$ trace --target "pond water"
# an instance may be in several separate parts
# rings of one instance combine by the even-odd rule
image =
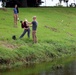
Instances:
[[[59,60],[54,62],[50,62],[46,63],[36,64],[29,66],[27,65],[19,68],[19,67],[11,69],[4,70],[0,71],[0,75],[76,75],[76,58],[72,58],[75,59],[71,61],[68,59],[67,58],[65,62],[62,58],[62,60]],[[61,64],[62,67],[61,68],[53,67],[54,66],[59,64]],[[68,60],[70,61],[67,61]]]

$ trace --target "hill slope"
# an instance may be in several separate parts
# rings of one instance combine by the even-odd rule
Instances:
[[[18,20],[18,28],[14,28],[13,17],[13,9],[8,7],[6,11],[0,10],[0,63],[5,64],[15,64],[16,66],[16,62],[18,64],[23,63],[36,62],[36,63],[44,61],[49,61],[53,59],[54,58],[64,57],[65,56],[70,55],[76,52],[76,21],[76,9],[74,8],[22,8],[18,9],[20,10],[19,16],[20,20],[24,20],[25,18],[30,22],[32,21],[32,17],[35,15],[37,16],[38,24],[38,28],[37,32],[38,42],[37,44],[33,44],[32,39],[32,35],[30,39],[29,40],[26,34],[22,39],[19,39],[19,37],[23,31],[23,30],[20,25],[20,23]],[[16,34],[17,40],[12,40],[12,36]]]

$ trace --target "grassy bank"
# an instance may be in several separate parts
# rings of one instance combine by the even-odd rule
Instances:
[[[3,65],[8,66],[24,64],[29,63],[37,63],[46,61],[50,61],[56,58],[64,57],[68,55],[74,55],[72,54],[76,53],[76,31],[75,33],[76,29],[76,9],[74,8],[22,8],[18,9],[20,10],[19,16],[20,20],[24,20],[26,18],[29,20],[27,21],[32,21],[32,17],[35,15],[37,16],[38,24],[38,28],[37,32],[38,42],[37,44],[33,44],[32,39],[32,35],[30,39],[29,40],[26,34],[22,39],[19,39],[19,37],[23,31],[23,30],[20,25],[20,23],[18,20],[18,28],[14,28],[13,17],[13,9],[8,7],[6,11],[2,10],[0,10],[0,41],[0,64]],[[16,34],[17,40],[12,40],[12,36]]]

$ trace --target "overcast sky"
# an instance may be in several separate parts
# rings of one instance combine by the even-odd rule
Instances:
[[[54,6],[60,1],[58,0],[41,0],[45,2],[44,3],[43,2],[41,6]],[[76,4],[76,0],[69,0],[68,4],[74,3],[75,2]],[[66,6],[67,5],[63,2],[62,1],[62,5]]]

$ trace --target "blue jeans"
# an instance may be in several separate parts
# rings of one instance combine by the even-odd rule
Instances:
[[[20,37],[21,39],[26,33],[27,31],[27,35],[29,39],[30,37],[30,28],[26,29],[25,28],[23,32]]]

